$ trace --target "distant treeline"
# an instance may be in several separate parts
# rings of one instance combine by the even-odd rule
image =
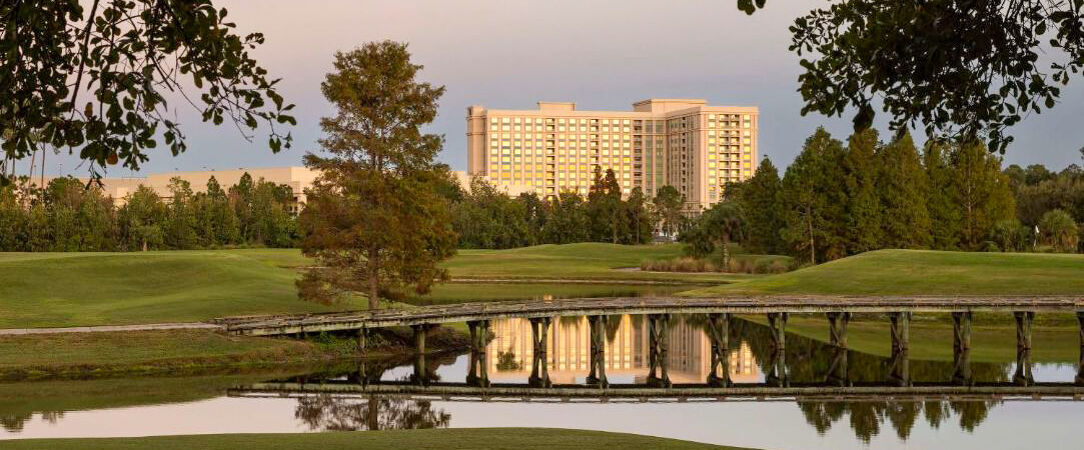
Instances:
[[[123,206],[115,206],[115,201],[91,183],[89,189],[82,181],[72,178],[54,178],[44,188],[7,186],[0,187],[0,251],[128,251],[170,249],[196,249],[247,246],[291,247],[297,239],[296,220],[289,211],[294,196],[290,187],[260,180],[255,182],[247,172],[237,184],[225,191],[212,176],[204,192],[194,193],[189,182],[176,178],[170,181],[170,199],[163,200],[151,189],[143,186],[128,196]]]
[[[875,129],[850,136],[845,144],[833,138],[823,129],[818,129],[806,142],[802,151],[781,177],[770,159],[764,159],[752,179],[726,187],[726,201],[715,207],[738,206],[743,220],[742,245],[751,252],[791,254],[807,262],[821,262],[880,248],[901,248],[980,251],[1078,251],[1078,222],[1084,222],[1084,171],[1074,164],[1056,175],[1040,166],[1001,168],[1001,157],[988,152],[982,142],[930,140],[920,153],[909,134],[901,133],[888,142],[881,142]]]
[[[525,193],[515,197],[511,197],[480,178],[473,179],[469,191],[454,186],[448,196],[451,202],[454,229],[459,235],[460,248],[509,248],[543,244],[561,244],[581,242],[606,242],[622,244],[637,244],[650,242],[653,237],[656,223],[662,220],[663,225],[673,222],[675,229],[681,217],[682,199],[677,190],[671,187],[662,190],[653,202],[656,207],[649,207],[649,201],[638,187],[624,197],[612,169],[605,172],[597,171],[587,197],[571,192],[560,193],[554,200],[546,200],[533,193]]]

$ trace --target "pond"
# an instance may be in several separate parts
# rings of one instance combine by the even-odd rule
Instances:
[[[1038,401],[1012,396],[967,399],[929,398],[919,401],[879,397],[803,400],[788,398],[699,399],[641,398],[600,400],[588,398],[487,398],[447,396],[392,396],[360,392],[299,394],[266,392],[253,387],[289,383],[317,386],[368,383],[394,386],[416,378],[414,362],[410,358],[316,367],[284,368],[273,373],[225,373],[200,377],[62,381],[0,385],[0,438],[135,436],[170,434],[290,432],[448,427],[553,427],[625,432],[755,448],[1006,448],[1035,447],[1064,448],[1077,437],[1077,429],[1084,420],[1084,401]],[[649,326],[644,316],[610,316],[605,329],[605,371],[611,385],[643,384],[647,379],[651,360],[646,342]],[[482,360],[494,385],[527,384],[532,373],[533,349],[530,321],[520,319],[493,321],[492,336]],[[702,316],[674,317],[669,328],[668,375],[675,386],[702,384],[711,371],[711,349]],[[590,364],[588,320],[582,316],[554,319],[546,359],[551,382],[563,386],[586,383]],[[731,327],[728,376],[736,386],[761,386],[775,369],[767,326],[736,318]],[[784,364],[788,384],[822,383],[833,369],[837,352],[825,343],[789,334]],[[889,358],[849,350],[845,378],[854,385],[882,382],[893,368]],[[464,383],[472,363],[470,354],[448,354],[428,357],[425,378],[433,385]],[[910,360],[910,376],[916,385],[949,381],[955,369],[953,361]],[[970,365],[975,384],[1010,383],[1016,368],[1014,362],[975,362]],[[1076,359],[1033,364],[1033,376],[1038,383],[1072,382],[1077,370]],[[1065,339],[1076,340],[1076,333],[1065,333]]]

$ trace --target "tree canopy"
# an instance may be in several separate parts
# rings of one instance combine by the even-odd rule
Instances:
[[[817,112],[830,116],[841,116],[850,107],[856,111],[853,118],[856,131],[871,127],[877,105],[890,115],[892,130],[902,130],[921,125],[928,135],[975,136],[986,140],[989,150],[1002,152],[1013,139],[1005,130],[1029,114],[1054,108],[1063,87],[1084,68],[1084,1],[1014,0],[836,0],[827,7],[815,9],[794,21],[790,49],[802,57],[798,88],[805,102],[802,113]],[[737,0],[738,8],[750,14],[765,6],[764,0]]]
[[[65,147],[89,165],[92,176],[98,176],[102,167],[119,163],[135,171],[148,159],[147,150],[156,148],[161,138],[174,156],[186,150],[185,136],[166,99],[176,95],[200,111],[202,120],[218,125],[230,119],[246,137],[262,123],[270,127],[269,146],[273,152],[289,146],[292,138],[275,127],[296,122],[287,112],[292,108],[276,90],[277,81],[248,53],[265,41],[262,33],[236,34],[236,25],[227,19],[227,10],[216,8],[210,0],[131,0],[125,1],[31,0],[0,2],[0,93],[0,129],[2,133],[0,183],[8,183],[15,162],[33,154],[40,146]]]

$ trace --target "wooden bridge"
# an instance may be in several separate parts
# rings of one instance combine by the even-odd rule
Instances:
[[[476,402],[538,402],[555,401],[568,402],[615,401],[650,402],[721,401],[886,401],[974,401],[979,400],[1084,401],[1084,387],[1068,383],[1042,383],[1026,386],[1004,383],[993,383],[965,386],[949,383],[928,383],[909,386],[876,385],[830,386],[813,384],[781,386],[755,384],[712,387],[701,385],[675,385],[668,388],[650,387],[639,385],[613,385],[603,388],[580,385],[558,385],[544,387],[510,384],[482,386],[459,383],[444,383],[425,385],[383,382],[376,384],[358,383],[345,380],[331,380],[318,383],[286,382],[259,383],[228,389],[228,397],[299,397],[321,395],[344,397],[376,395],[447,401]]]
[[[973,312],[1011,312],[1016,322],[1017,350],[1017,371],[1013,378],[1014,385],[1028,387],[1036,386],[1031,371],[1032,325],[1036,313],[1076,313],[1079,325],[1080,358],[1074,384],[1084,387],[1084,296],[998,297],[936,296],[886,297],[832,296],[753,296],[714,298],[658,297],[628,297],[509,302],[470,303],[396,310],[383,310],[301,315],[230,318],[218,320],[230,333],[259,336],[351,331],[356,333],[359,344],[364,349],[370,329],[409,326],[413,328],[418,359],[415,364],[416,377],[425,373],[426,336],[429,329],[443,323],[467,322],[471,336],[471,362],[466,384],[482,388],[489,386],[486,365],[477,363],[483,359],[491,320],[513,318],[528,319],[531,323],[534,361],[529,387],[551,389],[546,360],[548,333],[553,318],[563,316],[588,316],[591,372],[586,379],[588,385],[607,388],[604,359],[607,316],[627,314],[643,314],[648,318],[649,388],[671,389],[667,361],[670,317],[674,314],[705,314],[708,319],[706,330],[711,343],[711,370],[704,383],[713,388],[730,388],[727,352],[730,348],[729,331],[732,314],[766,314],[773,351],[771,369],[766,374],[767,384],[785,388],[787,382],[785,355],[785,329],[789,315],[795,313],[823,313],[828,321],[830,345],[839,350],[847,350],[847,324],[854,313],[878,313],[887,315],[891,334],[891,383],[901,387],[912,387],[909,370],[910,323],[913,313],[951,313],[954,330],[953,336],[954,372],[951,383],[965,387],[974,385],[970,369],[971,325]],[[826,382],[846,383],[846,351],[836,351]]]

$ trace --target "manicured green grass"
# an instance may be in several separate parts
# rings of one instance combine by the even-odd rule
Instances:
[[[299,274],[294,267],[305,262],[295,250],[228,250],[131,253],[80,253],[0,254],[0,324],[0,328],[45,327],[198,321],[220,316],[274,313],[298,313],[332,310],[326,306],[298,300],[294,281]]]
[[[294,249],[250,249],[246,250],[180,251],[129,253],[0,253],[0,328],[54,327],[202,321],[216,317],[239,315],[301,313],[366,308],[363,298],[331,307],[299,300],[294,283],[303,268],[313,263]],[[679,245],[627,246],[604,244],[572,244],[560,246],[550,245],[499,251],[465,250],[447,263],[453,277],[503,279],[588,279],[722,282],[733,277],[717,274],[659,274],[612,270],[613,268],[638,266],[641,260],[673,256],[680,252]],[[556,297],[597,296],[647,290],[640,286],[580,285],[541,282],[533,284],[439,284],[431,295],[411,298],[408,302],[421,304],[537,298],[548,294]]]
[[[1074,327],[1037,327],[1033,330],[1032,361],[1036,363],[1058,363],[1075,362],[1079,355],[1078,330]],[[972,330],[971,361],[979,363],[1004,363],[1016,361],[1016,340],[1015,329],[1011,326],[975,326]],[[953,329],[951,325],[933,322],[929,323],[916,322],[912,324],[910,335],[910,359],[918,360],[953,361]],[[891,357],[891,338],[887,320],[881,321],[852,321],[848,327],[848,344],[851,349],[864,353],[885,357]],[[791,316],[786,327],[788,332],[825,342],[829,340],[828,328],[824,317]],[[767,323],[760,316],[747,318],[760,323]]]
[[[753,294],[895,295],[1084,295],[1084,255],[950,252],[906,250],[879,250],[783,274],[766,276],[726,285],[688,291],[683,295],[702,296]]]
[[[561,245],[546,245],[504,250],[460,250],[458,255],[446,263],[453,278],[552,279],[574,278],[579,279],[620,279],[703,282],[723,282],[736,279],[745,279],[749,276],[729,274],[660,273],[614,270],[620,268],[640,267],[640,261],[673,258],[681,255],[681,245],[675,244],[631,246],[596,243],[582,243]]]
[[[111,373],[160,373],[164,371],[174,372],[213,366],[278,363],[325,359],[326,355],[316,346],[307,342],[294,340],[230,336],[206,330],[168,330],[162,331],[111,332],[105,333],[73,333],[9,336],[0,336],[0,377],[12,379],[58,376],[84,376],[107,375]]]
[[[690,285],[636,285],[583,283],[568,283],[564,284],[554,283],[445,283],[434,287],[432,293],[422,296],[413,296],[406,301],[414,305],[446,304],[479,301],[491,301],[533,299],[542,299],[549,295],[555,298],[565,298],[667,294],[688,289]]]
[[[619,433],[577,430],[528,428],[495,428],[491,429],[443,429],[313,433],[307,434],[246,434],[169,436],[134,438],[80,439],[41,439],[6,441],[5,447],[13,450],[28,449],[194,449],[221,449],[232,450],[240,448],[280,449],[315,448],[331,449],[346,448],[399,448],[448,450],[481,448],[518,450],[525,449],[645,448],[662,449],[710,449],[729,448],[684,441]]]

